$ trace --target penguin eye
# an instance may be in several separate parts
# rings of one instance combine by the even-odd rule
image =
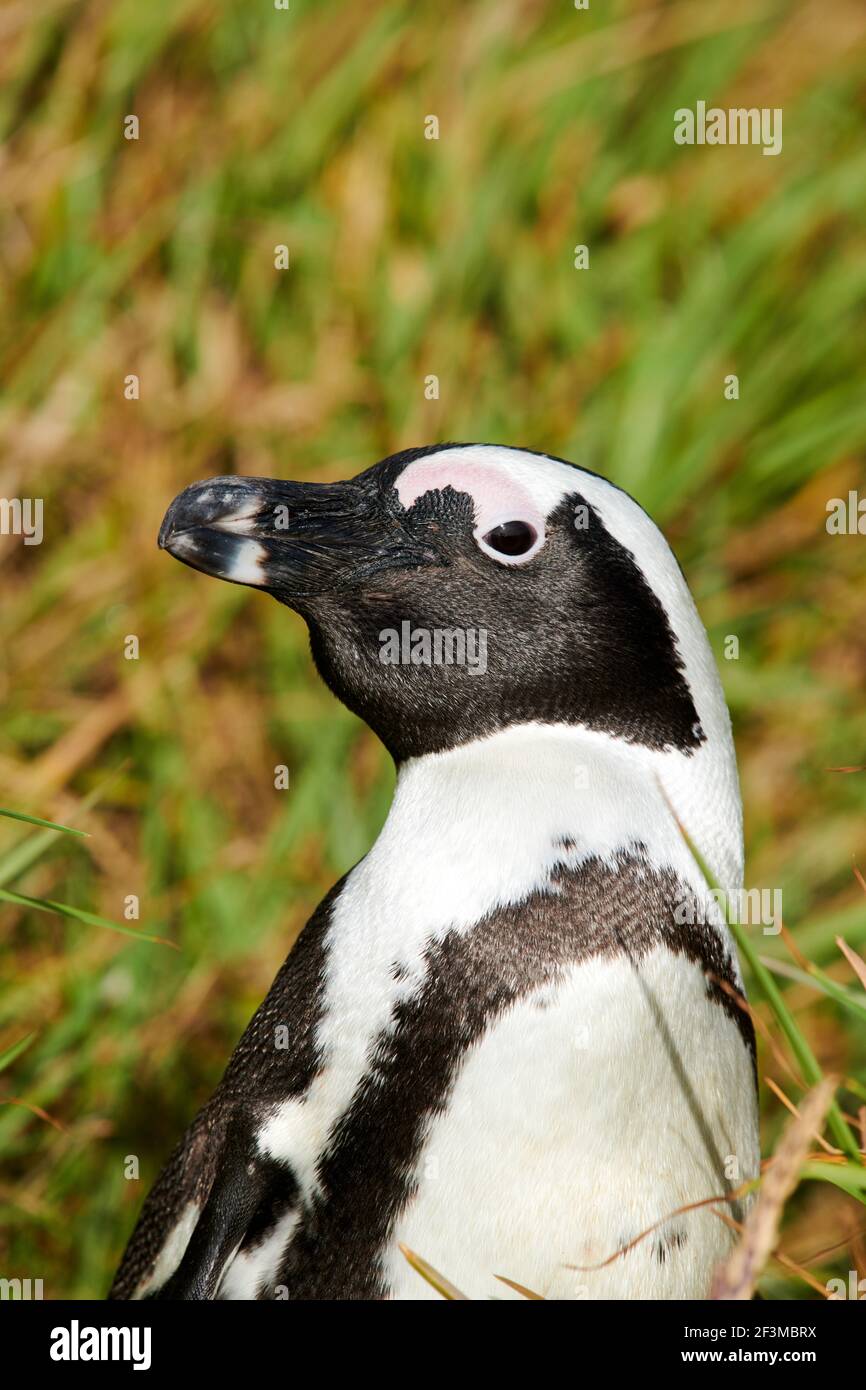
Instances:
[[[537,538],[537,533],[533,526],[523,520],[511,520],[497,526],[483,536],[483,543],[492,550],[507,557],[522,556],[531,549]]]

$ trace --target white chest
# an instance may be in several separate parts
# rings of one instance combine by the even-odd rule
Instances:
[[[433,1104],[412,1157],[412,1181],[387,1245],[386,1267],[395,1298],[434,1296],[401,1257],[398,1241],[415,1249],[473,1297],[509,1296],[493,1276],[502,1273],[552,1297],[693,1297],[705,1295],[709,1270],[729,1245],[724,1223],[704,1211],[678,1219],[602,1270],[569,1271],[567,1265],[597,1265],[683,1204],[711,1197],[738,1185],[729,1174],[754,1174],[757,1161],[750,1059],[735,1025],[707,996],[705,979],[694,963],[661,948],[636,967],[627,957],[586,959],[497,1012],[456,1063],[445,1105]],[[653,775],[604,737],[522,729],[498,736],[495,757],[480,744],[405,769],[387,825],[372,851],[353,872],[333,910],[318,1040],[322,1064],[307,1094],[280,1106],[259,1136],[260,1151],[290,1164],[308,1201],[319,1195],[322,1156],[369,1075],[374,1055],[429,979],[431,953],[448,937],[469,935],[485,917],[548,889],[557,862],[594,860],[613,865],[621,852],[642,844],[648,860],[699,892],[703,883]],[[250,1267],[255,1278],[276,1259],[297,1218],[290,1218]],[[235,1297],[245,1294],[241,1260],[234,1271]]]
[[[395,1298],[437,1297],[403,1259],[399,1242],[418,1252],[471,1298],[518,1297],[494,1277],[502,1274],[549,1298],[706,1298],[712,1269],[730,1247],[730,1231],[708,1207],[676,1216],[678,1208],[729,1192],[757,1173],[759,1160],[751,1059],[734,1024],[707,996],[702,974],[693,965],[660,949],[642,961],[639,973],[628,960],[594,960],[573,969],[561,986],[520,1001],[465,1058],[447,1108],[430,1123],[416,1175],[417,1192],[396,1226],[387,1265]],[[604,1263],[644,1232],[650,1233],[624,1256]]]

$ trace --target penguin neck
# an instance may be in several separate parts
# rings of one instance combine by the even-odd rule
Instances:
[[[682,825],[722,886],[738,887],[741,871],[738,859],[739,807],[735,767],[733,791],[701,803],[689,774],[701,781],[711,769],[717,784],[720,758],[702,762],[675,752],[660,754],[578,725],[517,724],[447,751],[408,760],[399,769],[393,804],[382,837],[392,845],[412,846],[413,857],[432,852],[448,869],[448,859],[496,860],[503,884],[516,883],[542,879],[566,853],[571,863],[597,858],[613,866],[623,855],[639,854],[653,864],[668,866],[701,890],[706,885],[682,832]]]

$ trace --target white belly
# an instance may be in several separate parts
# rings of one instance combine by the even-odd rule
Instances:
[[[641,962],[639,974],[627,959],[597,959],[573,969],[564,983],[519,1001],[467,1055],[446,1110],[430,1124],[417,1173],[417,1193],[397,1225],[387,1260],[393,1298],[414,1299],[439,1297],[408,1264],[396,1246],[407,1244],[473,1299],[520,1297],[494,1277],[502,1274],[548,1298],[706,1298],[713,1268],[731,1246],[731,1233],[710,1207],[675,1216],[621,1257],[598,1268],[626,1244],[682,1207],[734,1189],[759,1170],[751,1058],[733,1021],[708,997],[700,969],[660,947]]]

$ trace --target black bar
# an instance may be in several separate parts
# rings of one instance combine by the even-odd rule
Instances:
[[[4,1345],[21,1367],[61,1379],[77,1374],[97,1377],[103,1368],[137,1375],[192,1372],[198,1378],[212,1370],[222,1378],[234,1364],[245,1371],[242,1390],[254,1390],[260,1379],[271,1381],[279,1368],[294,1379],[300,1371],[310,1380],[317,1358],[332,1376],[342,1349],[352,1364],[396,1383],[416,1379],[418,1355],[427,1342],[412,1335],[443,1324],[368,1324],[355,1324],[350,1304],[329,1304],[323,1314],[291,1307],[288,1303],[109,1303],[32,1300],[0,1303]],[[499,1324],[483,1325],[487,1335],[476,1351],[487,1380],[496,1351],[519,1354],[521,1337],[527,1353],[553,1367],[557,1349],[549,1339],[560,1328],[563,1353],[577,1380],[581,1362],[594,1366],[593,1380],[629,1370],[664,1373],[671,1367],[733,1366],[760,1364],[772,1370],[802,1363],[825,1373],[855,1364],[864,1344],[863,1309],[847,1310],[835,1301],[818,1300],[806,1302],[642,1303],[575,1301],[562,1313],[563,1323],[523,1324]],[[466,1323],[453,1325],[457,1341],[441,1340],[441,1370],[467,1371]],[[110,1357],[115,1348],[127,1359],[85,1360],[92,1347]],[[341,1344],[339,1333],[344,1318],[349,1317],[352,1339]],[[103,1342],[102,1328],[118,1330]],[[79,1359],[54,1359],[60,1351]],[[429,1345],[422,1358],[429,1373]],[[401,1345],[403,1329],[413,1340]]]

